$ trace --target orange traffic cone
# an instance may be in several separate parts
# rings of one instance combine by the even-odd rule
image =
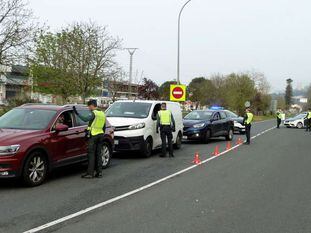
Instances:
[[[200,164],[201,162],[201,161],[199,157],[199,153],[197,152],[196,151],[193,162],[195,164]]]
[[[236,144],[239,145],[243,143],[243,140],[239,137]]]
[[[214,152],[213,153],[214,156],[218,156],[219,154],[219,148],[218,144],[215,148]]]
[[[231,144],[232,143],[228,142],[227,141],[226,150],[230,150],[231,148]]]

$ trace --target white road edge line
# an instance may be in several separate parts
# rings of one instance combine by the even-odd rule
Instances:
[[[130,196],[147,189],[165,181],[186,172],[212,160],[225,154],[241,146],[241,143],[240,145],[236,145],[229,149],[220,153],[216,156],[213,156],[207,159],[202,161],[201,163],[197,165],[193,165],[177,172],[158,180],[148,184],[139,188],[123,194],[121,195],[95,205],[79,211],[75,213],[66,216],[45,224],[29,230],[28,230],[23,233],[35,233],[51,227],[61,223],[82,215],[112,203]],[[276,128],[277,127],[272,127],[250,138],[253,139]]]

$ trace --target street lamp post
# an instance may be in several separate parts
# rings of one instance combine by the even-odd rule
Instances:
[[[129,76],[128,89],[129,95],[129,99],[131,99],[132,85],[131,87],[132,83],[132,72],[133,60],[133,56],[135,52],[138,48],[124,48],[129,52],[130,56],[130,61]]]
[[[182,12],[185,7],[191,0],[188,0],[182,7],[179,13],[178,18],[178,40],[177,57],[177,83],[180,84],[180,30],[181,16]]]

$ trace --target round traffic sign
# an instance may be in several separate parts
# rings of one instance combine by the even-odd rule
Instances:
[[[175,99],[179,99],[183,97],[184,93],[183,89],[180,87],[176,87],[172,90],[172,94]]]
[[[246,108],[249,108],[251,105],[250,101],[246,101],[244,105],[245,105]]]

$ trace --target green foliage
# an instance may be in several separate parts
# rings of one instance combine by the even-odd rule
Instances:
[[[159,88],[159,96],[161,100],[169,100],[170,98],[170,85],[173,84],[177,84],[177,82],[175,81],[167,81],[163,83]]]
[[[190,100],[204,106],[219,105],[232,110],[240,114],[244,114],[245,104],[246,101],[251,101],[252,109],[255,113],[260,112],[265,112],[269,109],[271,101],[271,97],[268,93],[269,89],[269,85],[263,74],[256,73],[254,74],[248,74],[246,73],[238,74],[233,73],[227,76],[215,75],[209,79],[202,77],[194,78],[190,83],[188,87],[190,94]]]
[[[307,109],[311,109],[311,85],[310,85],[307,91],[307,99],[308,97]]]
[[[33,57],[30,61],[31,70],[34,77],[36,91],[48,94],[53,94],[61,96],[64,102],[71,96],[81,96],[84,101],[87,97],[97,93],[99,88],[101,88],[103,79],[106,78],[115,64],[113,60],[115,55],[114,50],[120,47],[120,41],[109,36],[105,27],[98,26],[92,23],[76,23],[68,26],[59,32],[55,33],[41,33],[35,44],[36,49]]]
[[[214,97],[215,93],[215,88],[211,80],[207,79],[203,77],[197,77],[199,78],[194,78],[190,83],[188,87],[188,90],[190,98],[191,101],[199,103],[203,105],[208,105],[213,104]]]
[[[286,80],[287,84],[285,92],[285,101],[286,109],[289,109],[292,103],[293,90],[292,85],[293,80],[292,79],[288,79]]]
[[[255,91],[255,84],[253,80],[246,74],[236,75],[238,74],[230,74],[227,78],[225,84],[225,92],[226,96],[225,101],[226,105],[238,112],[239,114],[243,114],[245,107],[244,105],[246,101],[252,101],[254,97]]]

